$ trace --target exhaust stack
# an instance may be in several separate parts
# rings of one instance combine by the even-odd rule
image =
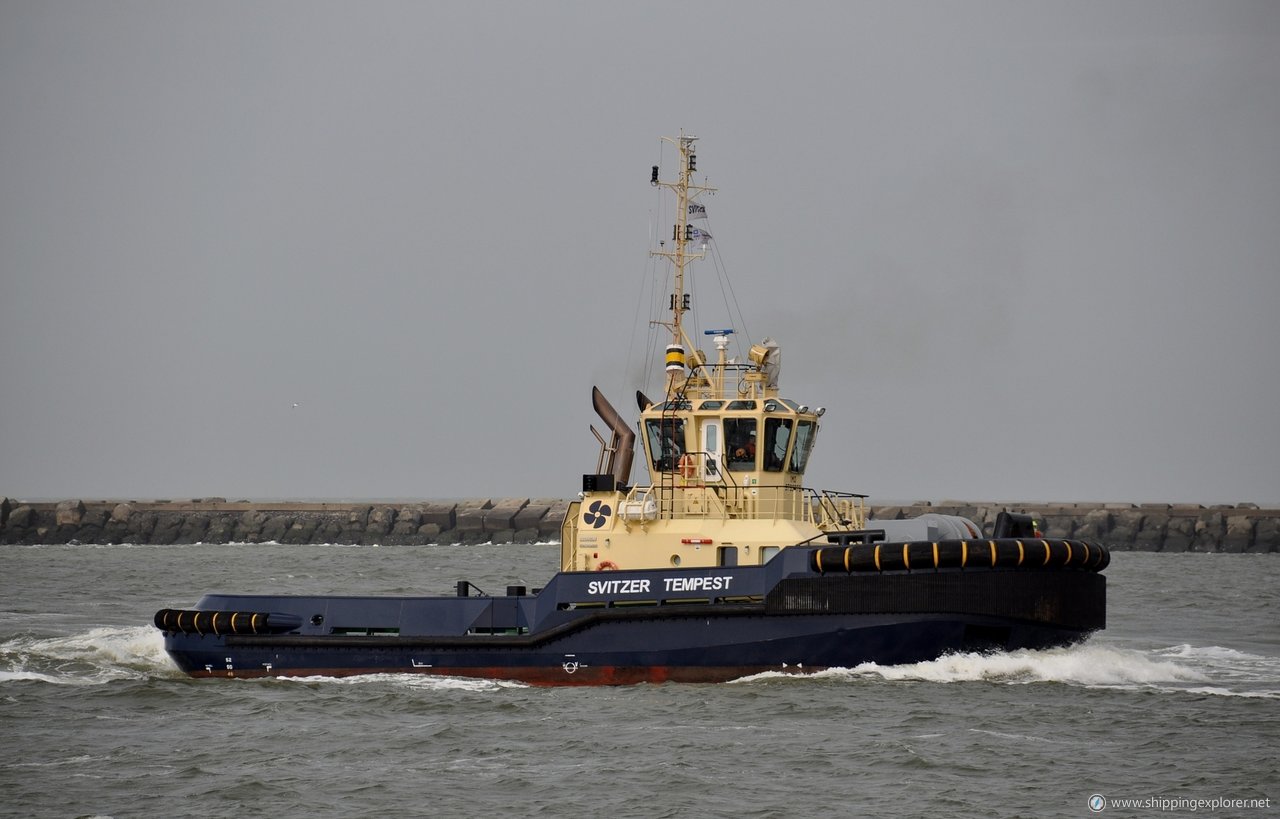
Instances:
[[[593,406],[596,412],[612,431],[612,437],[605,450],[608,454],[603,471],[612,475],[615,485],[624,485],[629,482],[634,454],[635,433],[625,422],[597,387],[593,386],[592,397]]]

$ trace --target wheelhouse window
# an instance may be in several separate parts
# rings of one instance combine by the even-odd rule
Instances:
[[[651,419],[646,422],[646,430],[648,441],[648,447],[654,471],[663,472],[675,471],[680,456],[684,454],[684,420],[679,418],[665,418],[663,419]]]
[[[724,418],[724,432],[727,445],[728,464],[730,471],[750,471],[756,469],[757,437],[757,421],[753,418]]]
[[[795,437],[796,438],[791,457],[790,470],[797,472],[803,472],[807,464],[812,448],[816,434],[817,426],[815,422],[802,420],[798,424]]]
[[[770,471],[781,471],[786,461],[787,450],[792,434],[792,419],[776,418],[767,418],[765,424],[765,433],[763,451],[763,457],[764,469]]]
[[[703,433],[704,477],[710,480],[719,480],[719,459],[722,454],[719,437],[719,424],[713,421],[704,421],[702,427]]]

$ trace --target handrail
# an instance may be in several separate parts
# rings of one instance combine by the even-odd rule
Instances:
[[[785,486],[756,487],[771,490],[771,504],[767,498],[761,498],[758,505],[746,504],[747,489],[726,479],[722,470],[713,480],[676,487],[674,473],[664,482],[630,487],[625,501],[629,503],[653,500],[656,505],[656,516],[661,519],[671,519],[688,513],[682,494],[675,492],[677,488],[705,488],[713,491],[722,518],[736,517],[755,519],[778,517],[806,521],[826,531],[844,532],[860,530],[865,524],[866,516],[864,500],[868,496],[863,494],[805,487]],[[697,459],[709,456],[705,451],[692,451],[685,454]],[[707,514],[711,509],[702,509],[698,514]]]
[[[821,520],[814,520],[815,525],[825,529],[827,525],[840,530],[845,530],[851,527],[856,530],[862,528],[865,523],[865,506],[863,502],[868,495],[863,494],[829,490],[806,489],[812,499],[811,503],[816,505],[821,512]]]
[[[657,517],[664,519],[676,517],[677,510],[675,476],[679,471],[678,461],[675,468],[670,470],[660,470],[661,480],[647,485],[631,487],[625,500],[629,502],[642,501],[652,496],[657,506]],[[704,483],[696,484],[711,488],[719,499],[723,517],[727,517],[729,506],[740,507],[745,491],[742,487],[725,479],[725,463],[722,455],[717,464],[717,472],[714,480],[708,480]],[[701,467],[710,454],[706,451],[692,450],[682,454],[694,459],[695,466]]]

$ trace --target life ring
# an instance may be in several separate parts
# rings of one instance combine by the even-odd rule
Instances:
[[[697,467],[695,458],[690,454],[685,454],[680,457],[678,464],[680,475],[686,479],[690,479],[695,476]]]
[[[598,571],[609,571],[618,570],[619,568],[617,564],[608,560],[598,562],[596,569]]]

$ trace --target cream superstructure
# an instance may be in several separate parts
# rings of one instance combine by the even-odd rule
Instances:
[[[729,330],[707,330],[704,336],[714,345],[714,362],[687,337],[682,317],[690,307],[685,288],[685,266],[704,255],[689,250],[697,234],[690,224],[690,204],[711,188],[693,183],[695,137],[684,135],[669,140],[678,150],[681,170],[675,182],[661,182],[656,165],[650,182],[675,192],[677,203],[672,248],[653,252],[671,261],[674,285],[669,299],[671,340],[666,351],[666,395],[654,404],[639,393],[641,452],[651,480],[645,485],[628,486],[637,436],[598,390],[593,391],[594,406],[613,432],[608,443],[597,432],[602,448],[596,473],[585,475],[582,498],[569,506],[562,528],[562,569],[568,571],[764,564],[780,549],[822,538],[826,533],[861,530],[864,526],[863,496],[804,488],[803,479],[823,412],[783,396],[779,390],[780,350],[769,338],[751,347],[745,364],[728,358]]]

